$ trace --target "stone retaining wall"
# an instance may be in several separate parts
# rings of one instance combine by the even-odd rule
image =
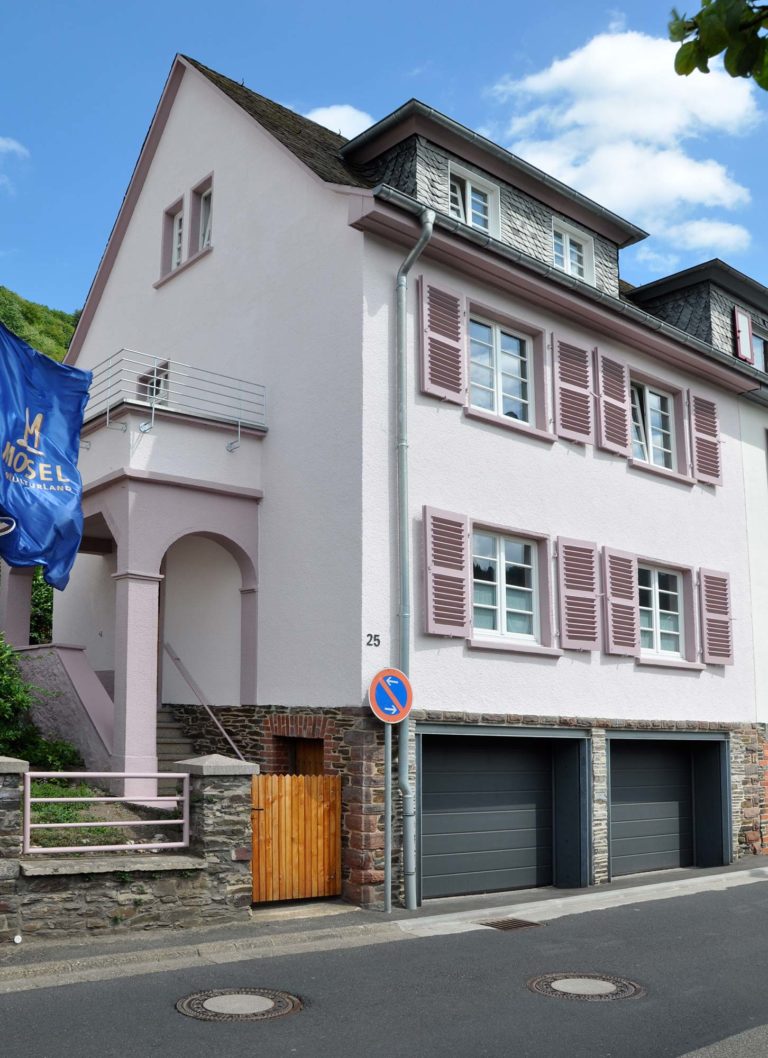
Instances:
[[[22,778],[27,763],[0,758],[0,944],[19,935],[44,937],[205,925],[249,920],[251,901],[251,778],[259,766],[215,756],[178,763],[176,770],[190,772],[190,847],[176,855],[146,852],[91,854],[21,855],[21,822]]]

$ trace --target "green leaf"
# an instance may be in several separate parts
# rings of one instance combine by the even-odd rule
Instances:
[[[729,35],[727,31],[721,14],[713,5],[702,10],[697,19],[699,30],[699,43],[709,57],[719,54],[729,43]]]
[[[729,75],[733,77],[744,77],[749,76],[758,57],[759,49],[759,42],[756,37],[743,34],[726,49],[724,56],[724,66]]]
[[[668,32],[670,40],[677,43],[682,43],[692,30],[694,26],[687,19],[685,15],[681,16],[677,10],[673,8],[668,25]]]
[[[675,70],[678,75],[686,76],[693,72],[697,65],[698,47],[695,41],[682,44],[675,55]]]
[[[760,42],[760,53],[752,68],[752,74],[755,81],[762,89],[768,90],[768,39],[762,39]]]

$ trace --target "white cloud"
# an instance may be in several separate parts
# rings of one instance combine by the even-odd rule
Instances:
[[[690,220],[670,227],[665,232],[667,238],[682,248],[694,250],[704,249],[725,253],[742,251],[749,247],[751,239],[749,231],[741,225],[714,220]]]
[[[731,78],[715,65],[708,77],[680,78],[674,72],[675,44],[637,32],[624,30],[618,13],[611,12],[611,32],[599,34],[563,59],[555,59],[547,68],[519,79],[504,76],[491,89],[498,102],[512,107],[506,122],[511,150],[602,204],[646,227],[658,240],[691,250],[735,251],[745,248],[745,228],[702,216],[690,221],[689,211],[707,209],[736,209],[749,203],[750,193],[718,159],[707,157],[701,141],[712,135],[746,135],[759,123],[759,112],[751,82]],[[663,254],[650,250],[645,259],[649,265]]]
[[[373,124],[374,120],[371,115],[348,104],[337,104],[324,107],[318,107],[305,114],[306,117],[350,139],[355,137]]]
[[[660,253],[653,250],[644,245],[640,245],[635,254],[635,259],[646,265],[651,272],[662,274],[668,274],[676,270],[680,262],[679,256],[672,253]]]
[[[16,140],[11,138],[0,136],[0,154],[15,154],[21,157],[29,157],[29,150]]]

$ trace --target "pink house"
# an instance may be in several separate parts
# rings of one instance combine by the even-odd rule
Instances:
[[[669,305],[696,305],[697,283],[633,291],[619,281],[619,250],[645,237],[638,228],[415,99],[350,142],[189,59],[176,58],[72,342],[69,361],[95,371],[81,457],[86,533],[70,586],[55,604],[55,651],[27,650],[28,663],[65,691],[48,721],[79,743],[90,765],[152,771],[170,738],[169,761],[189,749],[231,751],[201,706],[209,703],[236,746],[268,771],[320,769],[344,774],[344,892],[364,904],[383,899],[382,733],[363,701],[372,674],[392,664],[408,669],[414,688],[414,716],[400,743],[406,806],[406,900],[540,885],[583,886],[648,869],[726,864],[754,844],[761,799],[749,548],[741,409],[766,376]],[[22,648],[24,576],[5,576],[6,626]],[[397,858],[396,894],[405,879]]]

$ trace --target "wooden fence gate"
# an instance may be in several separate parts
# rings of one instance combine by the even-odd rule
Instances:
[[[252,821],[253,847],[252,862],[254,903],[339,895],[341,891],[341,777],[337,775],[291,775],[261,774],[253,777],[252,796]]]

